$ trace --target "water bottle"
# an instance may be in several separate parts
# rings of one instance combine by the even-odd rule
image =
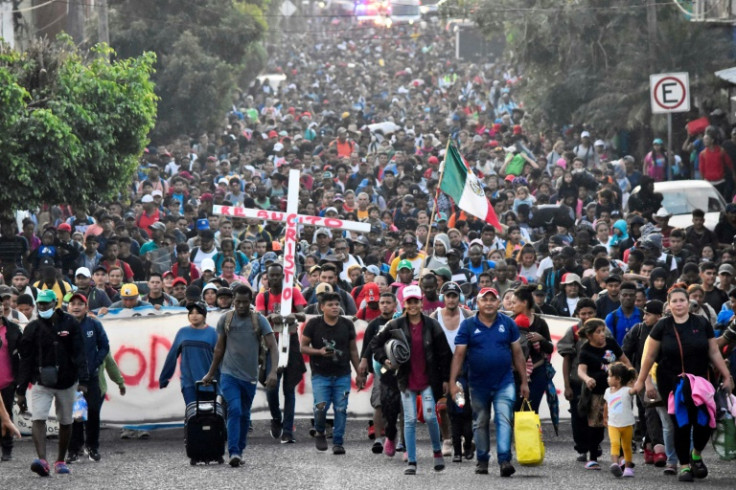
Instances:
[[[459,391],[456,395],[454,400],[456,405],[460,408],[464,408],[465,402],[465,398],[462,385],[459,381],[456,381],[456,385],[459,390]]]

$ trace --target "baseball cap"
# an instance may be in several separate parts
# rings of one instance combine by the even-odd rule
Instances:
[[[162,197],[163,195],[162,191],[157,189],[155,190],[153,190],[151,195],[155,198],[156,197]]]
[[[262,261],[264,265],[271,262],[276,262],[278,258],[277,254],[273,252],[267,252],[262,256]]]
[[[444,267],[439,267],[433,271],[435,275],[441,277],[446,281],[450,281],[452,278],[452,274],[450,270],[448,268]]]
[[[480,290],[478,294],[478,297],[482,297],[489,293],[494,295],[495,299],[499,297],[499,293],[498,292],[495,288],[489,287],[485,287]]]
[[[149,194],[145,194],[141,199],[141,202],[144,203],[150,203],[154,201],[153,196]]]
[[[332,235],[328,228],[323,227],[316,230],[315,236],[324,235],[331,239]]]
[[[201,268],[202,272],[206,271],[215,272],[216,269],[214,260],[210,258],[206,258],[202,260],[201,264]]]
[[[71,232],[71,226],[67,223],[62,223],[57,227],[57,231],[64,231]]]
[[[650,300],[645,303],[644,312],[656,315],[662,315],[663,311],[663,305],[662,301],[658,300]]]
[[[440,293],[444,295],[445,294],[451,293],[455,294],[459,296],[463,293],[459,285],[455,282],[449,281],[450,282],[445,282],[442,286]]]
[[[372,264],[372,265],[367,266],[365,269],[365,271],[375,275],[380,275],[380,270],[378,266]]]
[[[338,214],[338,210],[334,207],[329,207],[325,209],[325,214],[332,212]]]
[[[150,228],[153,230],[166,231],[166,226],[163,222],[159,221],[156,222],[150,225]]]
[[[12,295],[12,290],[9,286],[5,285],[0,285],[0,298],[3,298],[8,297]]]
[[[576,283],[579,285],[582,285],[582,282],[580,278],[577,274],[573,273],[568,273],[564,274],[562,279],[561,284],[564,285]]]
[[[20,267],[16,269],[13,275],[14,277],[17,276],[23,276],[28,278],[30,277],[28,273],[24,268]]]
[[[323,282],[317,285],[315,289],[315,294],[320,294],[324,293],[333,292],[333,288],[331,284]]]
[[[196,226],[195,226],[197,230],[209,230],[210,228],[210,224],[208,219],[204,218],[202,219],[198,219],[196,222]]]
[[[37,295],[36,302],[39,303],[43,303],[56,302],[57,298],[56,293],[52,290],[47,289],[45,290],[39,290]]]
[[[591,136],[589,131],[582,131],[580,137],[583,138],[590,138],[590,136]]]
[[[532,293],[532,294],[537,295],[546,296],[547,292],[546,289],[543,284],[538,284],[537,286]]]
[[[77,299],[85,303],[86,305],[88,302],[87,297],[84,295],[80,293],[75,293],[70,296],[68,303],[69,302],[70,304],[73,300]]]
[[[402,294],[404,301],[413,298],[421,300],[422,298],[422,293],[420,287],[416,285],[410,285],[403,288]]]
[[[380,294],[379,286],[375,283],[367,283],[364,287],[365,297],[366,301],[371,302],[376,302],[379,300]]]
[[[404,259],[399,262],[397,269],[397,271],[404,269],[408,269],[413,270],[413,265],[410,260]]]
[[[187,285],[187,282],[185,278],[181,277],[176,277],[172,282],[172,287],[174,287],[179,284]]]
[[[75,277],[81,275],[88,278],[91,278],[91,274],[90,270],[86,267],[80,267],[76,270],[75,275]]]
[[[139,293],[137,286],[132,283],[122,285],[120,292],[120,297],[125,298],[138,297]]]
[[[734,276],[734,268],[732,265],[728,264],[723,264],[719,267],[718,272],[718,274],[728,274],[732,276]]]

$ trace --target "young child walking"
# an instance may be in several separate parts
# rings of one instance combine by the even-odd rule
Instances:
[[[605,390],[604,422],[607,426],[611,448],[611,462],[610,471],[616,477],[634,477],[632,446],[632,439],[636,419],[633,412],[633,403],[634,397],[630,394],[627,386],[635,380],[637,376],[636,371],[622,363],[616,362],[609,366],[607,381],[609,387]],[[624,470],[619,464],[620,451],[623,450],[625,463]]]

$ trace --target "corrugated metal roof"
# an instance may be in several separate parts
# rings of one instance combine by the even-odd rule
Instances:
[[[726,69],[717,71],[715,75],[719,78],[733,84],[736,84],[736,67]]]

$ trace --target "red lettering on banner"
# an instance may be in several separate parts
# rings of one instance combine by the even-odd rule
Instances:
[[[259,210],[257,213],[257,217],[263,219],[268,219],[268,212],[264,210]]]
[[[228,206],[221,206],[220,209],[220,214],[227,216],[231,215],[231,208]]]
[[[269,218],[273,221],[285,221],[285,216],[283,213],[275,212],[271,212],[271,218]]]
[[[326,218],[325,221],[325,226],[331,228],[343,228],[343,221],[335,218]]]
[[[288,300],[292,298],[293,294],[293,288],[289,287],[282,291],[282,300]]]
[[[162,347],[166,350],[167,354],[171,347],[171,341],[165,337],[153,335],[151,338],[150,350],[149,377],[148,375],[149,381],[148,386],[149,390],[159,389],[159,385],[157,375],[159,371],[157,363],[158,359],[157,350],[158,347]]]
[[[312,225],[315,225],[321,218],[318,216],[301,216],[300,219]]]
[[[147,367],[147,363],[144,355],[138,348],[122,346],[117,352],[114,357],[115,361],[121,369],[121,374],[127,386],[137,386],[143,378]],[[139,370],[133,375],[128,375],[122,371],[121,360],[126,353],[135,356],[138,360]]]
[[[233,215],[237,217],[245,217],[245,212],[244,208],[236,207],[232,209],[234,209]]]
[[[297,240],[296,239],[296,235],[297,233],[295,228],[291,227],[286,229],[286,240],[285,238],[286,243],[288,243],[290,239],[292,242]]]

